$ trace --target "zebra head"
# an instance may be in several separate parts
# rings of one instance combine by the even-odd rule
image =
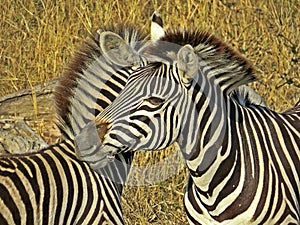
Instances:
[[[102,132],[102,145],[98,151],[94,156],[98,155],[99,159],[105,165],[112,156],[121,152],[141,150],[154,150],[163,149],[179,139],[185,123],[182,119],[186,116],[181,114],[187,112],[183,109],[189,98],[190,94],[190,85],[197,74],[198,66],[198,58],[191,45],[180,46],[175,44],[171,44],[167,46],[166,55],[161,54],[154,57],[154,54],[150,53],[154,49],[145,50],[144,56],[153,62],[145,66],[138,69],[131,74],[123,90],[117,98],[96,118],[95,127],[99,130],[105,127],[105,132]],[[196,118],[194,113],[189,116]]]
[[[106,164],[107,159],[120,152],[135,151],[139,149],[148,150],[163,149],[172,143],[177,142],[185,158],[191,160],[196,157],[201,161],[205,158],[203,169],[207,167],[216,156],[224,137],[226,129],[227,110],[226,105],[232,91],[254,79],[253,70],[248,61],[212,35],[197,31],[167,31],[163,37],[144,48],[140,53],[150,64],[140,67],[131,74],[126,85],[117,99],[96,118],[95,126],[99,128],[106,126],[101,147],[95,155]],[[199,155],[200,144],[205,150]]]

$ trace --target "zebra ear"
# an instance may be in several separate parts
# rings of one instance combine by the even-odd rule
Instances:
[[[193,78],[198,69],[199,65],[198,64],[198,58],[194,51],[193,47],[190,45],[186,45],[181,48],[180,49],[177,54],[177,58],[178,68],[180,72],[181,77],[185,83],[189,83]]]
[[[100,47],[103,52],[104,56],[114,63],[121,66],[134,66],[140,63],[140,58],[136,51],[127,43],[126,43],[124,39],[117,34],[109,31],[105,31],[101,33],[100,34]]]
[[[155,11],[152,16],[151,27],[151,40],[158,40],[163,37],[165,36],[165,30],[163,28],[163,23],[162,18],[161,18],[159,13]]]

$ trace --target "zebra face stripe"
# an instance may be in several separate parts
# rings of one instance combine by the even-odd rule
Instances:
[[[103,139],[101,150],[104,156],[107,156],[108,148],[111,152],[114,146],[113,154],[127,150],[134,151],[140,149],[148,150],[157,149],[164,149],[176,140],[180,131],[180,121],[177,108],[178,100],[183,96],[181,91],[187,91],[184,85],[178,83],[170,80],[170,78],[164,75],[173,73],[174,68],[171,64],[155,63],[140,69],[133,73],[124,89],[116,100],[101,113],[97,118],[96,125],[100,127],[103,123],[108,124],[107,131]],[[109,146],[107,149],[105,146]]]

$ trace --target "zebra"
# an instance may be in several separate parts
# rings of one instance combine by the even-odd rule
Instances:
[[[56,89],[55,95],[58,125],[64,136],[74,139],[76,147],[75,152],[80,159],[87,162],[94,170],[98,168],[96,163],[90,160],[89,153],[83,150],[101,143],[101,140],[94,135],[101,131],[94,129],[85,130],[84,128],[87,123],[94,120],[95,116],[97,115],[113,101],[125,85],[129,76],[137,65],[143,66],[147,63],[145,60],[138,58],[138,51],[144,47],[147,43],[147,38],[145,34],[138,29],[131,25],[124,25],[109,26],[97,31],[95,35],[89,38],[82,48],[77,52],[68,66],[65,73]],[[119,155],[123,160],[114,160],[115,165],[105,172],[100,169],[99,173],[106,173],[110,171],[107,175],[117,183],[124,184],[133,158],[134,153],[127,153]],[[123,48],[130,49],[131,58],[121,53]],[[120,171],[124,171],[124,175],[119,177],[120,173],[114,170],[119,166],[121,167]],[[109,51],[114,51],[116,55],[113,60],[109,55]],[[129,65],[124,67],[125,63]]]
[[[246,59],[212,34],[196,30],[170,30],[158,41],[148,46],[141,52],[151,63],[134,71],[119,96],[105,109],[98,115],[93,123],[98,127],[106,123],[106,130],[102,138],[102,145],[94,156],[104,167],[112,157],[122,152],[133,152],[140,149],[149,150],[159,150],[165,148],[174,142],[177,142],[185,159],[189,172],[189,177],[184,200],[185,210],[190,224],[299,224],[300,220],[299,196],[300,184],[299,176],[300,172],[300,104],[285,113],[274,112],[262,103],[257,96],[251,97],[244,88],[244,101],[239,87],[255,80],[254,69]]]
[[[34,153],[14,154],[0,156],[0,224],[124,224],[120,200],[123,184],[128,174],[133,154],[132,152],[118,155],[108,166],[97,171],[92,169],[92,165],[80,160],[76,154],[76,149],[83,147],[85,135],[81,135],[81,128],[111,103],[125,84],[130,73],[134,70],[136,53],[143,45],[146,35],[136,28],[122,24],[118,26],[107,27],[100,30],[86,42],[82,49],[74,55],[74,59],[59,82],[55,94],[55,104],[57,109],[58,125],[65,138],[58,143]],[[112,63],[108,54],[106,54],[109,50],[119,54],[113,59],[118,63]],[[132,58],[122,54],[123,48],[130,49]],[[123,65],[125,59],[128,65],[125,69]],[[139,63],[144,61],[139,59]]]
[[[74,152],[75,148],[73,141],[67,139],[60,143],[46,148],[36,153],[0,156],[0,223],[3,224],[102,224],[124,224],[123,220],[120,202],[120,193],[112,181],[99,174],[90,168],[87,163],[78,160]]]

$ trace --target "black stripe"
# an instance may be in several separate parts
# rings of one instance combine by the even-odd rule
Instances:
[[[124,138],[117,134],[110,133],[109,135],[112,139],[116,140],[124,146],[129,145],[131,145],[128,141],[124,139]],[[130,136],[129,140],[133,139],[137,141],[139,140],[136,140],[136,136],[132,133],[120,126],[116,126],[115,129],[122,132],[123,129],[123,133],[126,133],[126,135]],[[105,144],[113,147],[118,148],[120,147],[117,146],[112,145],[114,144],[109,143]],[[123,149],[118,149],[121,151],[126,151]]]
[[[111,80],[106,81],[105,85],[109,87],[113,90],[118,93],[120,93],[122,89],[118,86],[115,84],[117,83],[124,87],[126,84],[125,82],[115,75],[112,75]],[[111,81],[113,80],[114,82]]]
[[[109,103],[102,99],[98,98],[97,97],[96,104],[98,105],[103,109],[107,107],[110,103]],[[95,113],[94,114],[95,116],[99,114],[101,112],[99,110],[95,109]]]
[[[11,155],[6,155],[8,156],[0,156],[1,161],[0,162],[0,167],[3,168],[4,171],[1,170],[0,173],[1,176],[2,174],[3,172],[4,174],[3,173],[4,177],[6,172],[5,170],[15,169],[15,167],[11,162],[10,157],[11,159]],[[3,158],[6,157],[8,158]]]
[[[81,178],[84,179],[85,179],[86,184],[85,184],[84,188],[88,190],[87,192],[87,196],[82,196],[88,199],[86,199],[86,204],[81,206],[84,208],[84,210],[81,215],[77,222],[79,224],[83,224],[83,222],[87,216],[90,210],[90,208],[93,202],[98,196],[94,196],[93,187],[91,182],[91,178],[89,174],[84,165],[81,165],[81,172],[85,175]],[[78,191],[83,192],[80,188]]]
[[[129,119],[132,120],[138,120],[148,125],[151,123],[151,119],[149,119],[149,117],[143,115],[139,115],[137,116],[130,116]]]
[[[40,196],[41,198],[40,188],[38,182],[37,174],[37,170],[35,167],[33,162],[28,159],[30,158],[26,157],[23,157],[25,158],[22,158],[23,163],[26,164],[27,168],[28,166],[31,173],[32,173],[32,177],[28,174],[30,173],[25,172],[25,168],[24,167],[20,165],[19,169],[22,171],[24,171],[23,173],[30,182],[31,188],[32,188],[34,192],[35,200],[37,203],[38,206],[40,203]]]
[[[197,102],[195,101],[197,96],[200,94],[197,89],[201,90],[199,89],[201,88],[197,83],[195,86],[196,90],[195,88],[192,95],[192,101],[193,101],[195,105],[196,103],[196,108],[197,112],[201,112],[200,111],[202,108],[207,98],[206,93],[208,93],[207,86],[206,84],[205,89],[202,94],[201,92],[201,97],[200,98]]]
[[[6,219],[3,217],[2,213],[0,212],[0,223],[1,225],[9,225]],[[0,190],[1,191],[1,190]],[[2,193],[2,192],[1,193]]]
[[[137,108],[139,109],[136,110],[144,110],[148,112],[154,112],[161,108],[163,106],[161,105],[153,107],[149,107],[148,105],[143,105]]]
[[[33,212],[33,208],[27,188],[25,187],[23,182],[17,174],[18,173],[12,173],[10,177],[14,184],[17,190],[19,190],[19,193],[21,197],[21,201],[24,203],[26,211],[26,215],[27,215],[26,219],[26,223],[27,225],[31,225],[31,222],[34,221]],[[13,161],[18,165],[17,167],[21,166],[20,160],[18,159],[12,158],[12,162]],[[21,173],[23,174],[23,171],[17,168],[16,170]],[[30,180],[29,181],[30,183]]]
[[[112,209],[113,212],[117,212],[119,208],[120,209],[121,209],[121,205],[120,198],[119,194],[115,186],[115,184],[108,179],[100,175],[101,176],[100,179],[106,179],[107,181],[107,186],[103,186],[107,189],[106,190],[111,190],[113,194],[113,196],[107,196],[107,197],[110,201],[110,202]],[[107,208],[107,204],[104,204],[105,213],[106,211],[108,216],[109,216],[110,220],[114,221],[115,220],[113,215],[109,212],[112,212]],[[118,217],[120,221],[123,221],[122,217],[123,216],[119,214]],[[107,195],[109,193],[106,191]],[[105,183],[103,182],[102,182],[103,184]]]
[[[101,94],[105,96],[112,102],[116,97],[115,95],[111,94],[111,92],[110,92],[105,89],[101,89],[100,94]]]
[[[84,187],[83,186],[82,178],[77,167],[74,163],[72,163],[72,167],[74,171],[75,175],[75,177],[76,181],[73,181],[77,184],[76,187],[77,190],[74,191],[78,192],[73,194],[77,195],[77,200],[75,209],[73,214],[73,218],[71,222],[71,224],[75,224],[76,218],[79,214],[79,210],[81,209],[82,205],[83,197],[83,193],[82,191]]]
[[[41,174],[43,187],[44,187],[44,195],[42,196],[43,212],[42,216],[43,214],[42,224],[48,224],[48,218],[50,217],[49,212],[50,195],[52,194],[50,188],[49,188],[50,186],[48,173],[46,169],[43,161],[41,161],[41,159],[35,155],[32,156],[32,158],[36,163],[37,164]],[[43,152],[41,155],[43,156]],[[41,186],[40,188],[42,188]]]
[[[99,184],[101,182],[98,182],[98,178],[97,178],[95,173],[93,171],[91,174],[90,180],[93,180],[95,182],[96,186],[96,197],[95,195],[94,199],[99,199],[95,202],[97,202],[95,209],[92,216],[91,215],[91,219],[90,219],[88,224],[89,224],[93,225],[95,220],[99,214],[100,210],[100,206],[101,200],[99,196],[99,195],[101,192],[101,188]],[[93,199],[92,200],[93,202]]]
[[[269,179],[271,179],[271,177],[273,178],[272,183],[271,191],[271,195],[270,199],[273,200],[275,197],[275,188],[276,182],[274,182],[274,179],[276,179],[274,170],[271,170],[271,174],[273,175],[268,177],[270,178],[265,180],[265,184],[263,190],[262,196],[261,197],[257,208],[253,217],[253,219],[255,219],[260,215],[265,204],[269,204],[269,206],[267,212],[264,212],[265,216],[264,216],[263,220],[260,221],[260,224],[265,224],[271,215],[271,210],[272,210],[274,206],[275,205],[269,202],[266,202],[267,195],[269,191],[268,189],[268,185]],[[278,212],[279,208],[277,204],[276,211],[275,209],[274,213]],[[280,184],[276,184],[279,185],[280,187]],[[279,195],[278,197],[280,198]]]
[[[114,79],[123,86],[125,86],[129,76],[130,75],[134,72],[130,67],[128,68],[129,67],[125,67],[120,70],[114,71],[116,72],[114,73],[118,75],[114,75],[110,76],[115,78]],[[124,79],[119,78],[119,76],[123,77]],[[113,76],[117,76],[115,77]]]
[[[0,184],[0,191],[1,195],[0,196],[4,204],[9,210],[12,214],[13,219],[15,224],[18,225],[22,224],[21,223],[21,216],[18,208],[7,188],[1,182]],[[1,211],[0,213],[2,214]]]
[[[129,125],[130,126],[134,128],[146,138],[148,135],[148,134],[143,128],[139,126],[135,123],[130,122],[128,123]]]
[[[192,206],[192,210],[190,211],[195,211],[199,214],[202,214],[202,211],[197,202],[196,199],[201,199],[197,196],[194,196],[193,190],[193,181],[191,177],[189,177],[186,191],[187,193],[185,197],[185,201],[189,201]],[[189,210],[190,209],[186,207],[186,204],[184,204],[184,207],[188,218],[196,225],[200,225],[200,223],[190,214]],[[197,189],[196,192],[197,194]]]
[[[172,120],[171,122],[170,120],[170,125],[169,129],[170,128],[168,132],[170,133],[169,136],[169,138],[166,143],[166,146],[169,146],[171,143],[174,135],[173,131],[176,127],[177,123],[176,125],[177,115],[174,119],[175,109],[173,106],[171,109],[171,111],[169,115],[167,114],[167,110],[165,110],[164,121],[167,125],[168,124],[167,121],[168,118]]]
[[[54,180],[55,184],[54,183],[55,187],[51,187],[55,189],[56,191],[56,206],[54,216],[54,224],[59,224],[60,214],[62,210],[62,206],[64,197],[65,197],[63,193],[63,188],[62,184],[61,175],[59,171],[57,165],[58,167],[57,162],[54,161],[53,156],[54,155],[43,154],[44,158],[47,162],[50,168],[53,175]],[[51,194],[53,195],[54,193],[52,192]],[[56,151],[52,151],[53,153]]]
[[[53,151],[53,153],[57,158],[60,163],[62,168],[64,168],[64,172],[67,180],[66,181],[66,182],[68,186],[68,195],[63,197],[67,198],[66,211],[65,210],[67,216],[65,216],[64,221],[63,223],[65,224],[67,222],[68,216],[73,216],[73,221],[75,216],[75,219],[77,215],[73,215],[69,214],[71,213],[72,202],[73,204],[75,192],[74,188],[74,184],[77,182],[73,180],[72,177],[70,169],[70,167],[71,169],[73,164],[69,165],[66,160],[67,158],[59,152],[57,151]],[[60,151],[63,151],[64,147],[63,149],[61,146],[57,146],[60,147]],[[68,147],[71,148],[71,146]]]
[[[62,155],[63,158],[65,154],[69,159],[70,157],[70,160],[78,161],[78,159],[75,153],[75,149],[74,149],[73,145],[66,141],[65,141],[61,143],[57,145],[56,145],[59,149],[60,152],[55,151],[59,154]],[[64,145],[65,145],[65,147],[61,147]]]

